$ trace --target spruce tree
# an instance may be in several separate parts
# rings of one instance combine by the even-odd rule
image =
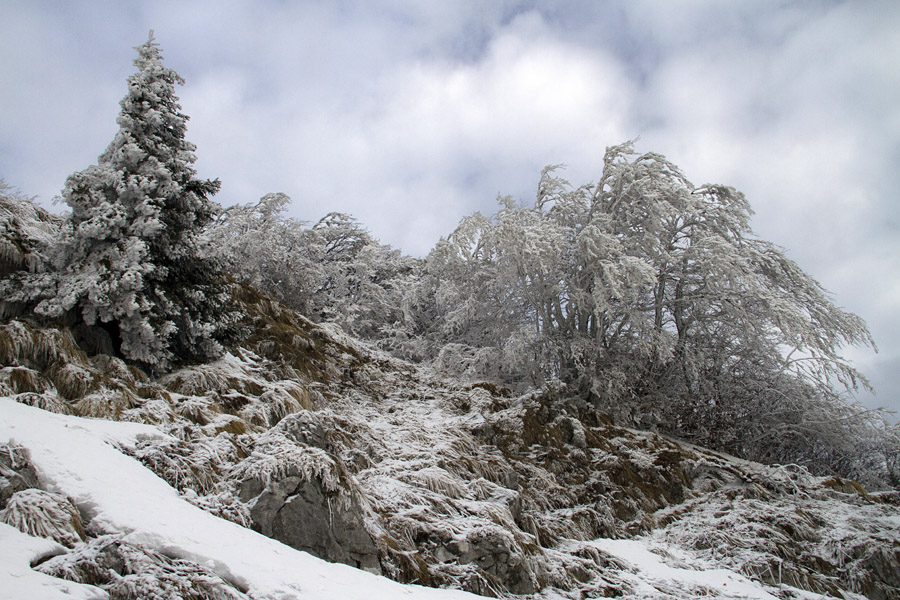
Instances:
[[[161,371],[179,360],[205,360],[221,353],[220,339],[228,327],[227,296],[216,262],[201,252],[198,235],[212,219],[217,209],[210,197],[220,189],[219,181],[196,179],[194,145],[185,139],[187,116],[181,112],[174,86],[185,82],[173,69],[165,67],[152,31],[147,42],[136,48],[138,55],[134,62],[138,70],[128,78],[128,91],[120,103],[119,130],[96,164],[68,177],[62,196],[72,210],[59,261],[60,277],[56,295],[38,305],[37,312],[54,317],[72,311],[83,324],[109,333],[113,350],[131,361]]]

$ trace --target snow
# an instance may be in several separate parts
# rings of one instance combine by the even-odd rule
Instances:
[[[8,525],[0,522],[0,600],[53,600],[57,599],[72,600],[91,600],[107,598],[107,593],[93,586],[79,584],[46,575],[31,569],[31,563],[40,559],[65,552],[65,548],[55,542],[48,539],[31,537]]]
[[[153,425],[82,418],[51,413],[0,397],[0,444],[14,442],[27,448],[44,488],[70,497],[90,523],[92,533],[125,533],[125,540],[175,558],[182,558],[204,565],[255,600],[393,599],[397,598],[449,600],[478,597],[456,590],[440,590],[402,584],[347,566],[328,563],[208,513],[186,501],[179,493],[133,458],[120,451],[147,439],[170,438]],[[776,600],[776,591],[807,600],[819,597],[785,585],[770,588],[734,572],[735,566],[705,559],[670,540],[651,534],[636,539],[599,539],[587,542],[562,540],[560,545],[591,546],[625,566],[613,578],[625,584],[623,600],[660,600],[695,597],[723,600]],[[372,428],[393,441],[394,454],[364,475],[374,498],[390,498],[394,506],[405,505],[412,511],[425,499],[420,488],[412,494],[399,472],[437,489],[448,484],[440,470],[423,457],[449,441],[439,432],[452,430],[454,423],[437,398],[414,400],[395,399],[405,407],[402,416],[393,413],[390,402],[369,414],[360,402]],[[30,564],[66,550],[52,541],[30,537],[0,523],[0,599],[106,598],[103,590],[50,577],[32,570]],[[444,489],[474,515],[482,512],[473,496],[491,495],[491,491]],[[446,521],[445,525],[460,532],[483,522],[476,518]],[[567,597],[549,588],[533,597],[547,599]],[[896,525],[895,514],[883,514],[884,526]],[[387,423],[396,419],[393,429]]]
[[[681,589],[695,589],[704,591],[699,595],[721,598],[728,598],[762,600],[778,600],[778,598],[762,589],[759,585],[740,575],[725,569],[717,568],[700,570],[675,566],[666,563],[662,555],[650,550],[645,540],[614,539],[602,539],[591,542],[593,546],[631,566],[635,572],[631,582],[643,598],[670,597],[659,593],[659,590],[675,586]],[[658,547],[656,550],[668,554],[673,550],[678,553],[674,548]]]
[[[130,445],[147,436],[163,435],[153,426],[88,419],[53,414],[3,398],[0,402],[0,444],[14,441],[28,449],[44,486],[71,498],[95,527],[107,532],[127,532],[127,540],[177,558],[189,559],[208,567],[255,599],[278,600],[360,599],[375,600],[404,598],[446,600],[477,597],[463,592],[404,585],[347,566],[328,563],[205,512],[183,500],[176,491],[134,459],[119,452],[114,445]],[[57,550],[52,542],[31,538],[4,526],[0,558],[0,579],[3,598],[91,598],[92,588],[50,578],[31,571],[27,565],[37,556]]]

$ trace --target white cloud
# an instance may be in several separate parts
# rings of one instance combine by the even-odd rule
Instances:
[[[479,208],[493,212],[495,193],[508,193],[529,199],[541,168],[547,163],[574,161],[596,167],[602,158],[603,144],[597,141],[623,138],[629,83],[618,64],[601,54],[587,53],[556,38],[536,13],[522,15],[496,35],[478,62],[418,61],[397,70],[385,83],[377,112],[364,123],[365,139],[374,163],[408,186],[427,181],[428,189],[416,190],[418,197],[409,194],[399,212],[418,212],[433,192],[449,194],[451,204],[415,242],[414,251],[422,252],[434,243],[436,233],[447,234],[460,216]],[[374,209],[384,211],[388,203]]]
[[[243,183],[223,188],[230,200],[246,202],[274,188],[293,195],[298,213],[309,220],[333,209],[353,213],[382,239],[415,254],[423,254],[464,215],[478,208],[493,212],[496,193],[530,196],[541,168],[549,162],[574,160],[595,169],[603,155],[603,140],[620,140],[627,134],[623,124],[628,111],[629,81],[612,57],[589,52],[560,40],[536,13],[526,13],[500,29],[476,59],[441,56],[411,56],[355,85],[333,83],[342,92],[329,101],[321,101],[321,91],[312,99],[303,89],[305,80],[285,81],[272,98],[248,98],[252,82],[239,71],[215,71],[203,76],[183,94],[186,112],[199,111],[191,123],[191,137],[205,152],[198,164],[204,173],[220,170]],[[585,169],[573,179],[594,176]],[[412,219],[417,227],[400,226]]]

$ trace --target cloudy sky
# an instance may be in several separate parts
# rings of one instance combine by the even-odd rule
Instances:
[[[522,2],[481,0],[292,2],[286,0],[166,2],[0,0],[0,178],[49,207],[69,174],[93,164],[117,131],[115,120],[137,46],[153,28],[167,63],[188,81],[179,91],[202,176],[222,179],[221,204],[253,202],[267,192],[283,191],[293,198],[292,216],[313,222],[331,210],[352,213],[382,241],[421,257],[465,215],[478,210],[493,214],[498,192],[530,201],[543,165],[565,163],[565,176],[576,185],[596,180],[605,147],[638,137],[637,150],[664,153],[696,183],[725,183],[744,191],[756,211],[753,224],[758,236],[775,242],[834,294],[836,302],[867,320],[881,352],[849,350],[848,354],[876,385],[877,397],[862,396],[864,404],[900,407],[900,1],[733,1],[671,0]]]

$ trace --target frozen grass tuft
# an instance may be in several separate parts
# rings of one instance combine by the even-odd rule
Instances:
[[[47,372],[60,394],[65,398],[72,401],[81,399],[88,393],[97,389],[99,383],[92,371],[76,364],[64,363],[54,363]]]
[[[37,328],[21,320],[10,320],[0,326],[0,361],[8,365],[26,366],[40,371],[57,362],[86,366],[89,362],[87,356],[77,345],[69,330],[52,327]]]
[[[346,484],[342,485],[341,473],[337,462],[323,450],[292,441],[276,428],[261,436],[251,455],[235,467],[230,473],[230,477],[238,481],[255,480],[263,484],[282,479],[288,476],[297,476],[304,480],[319,480],[326,491],[341,496],[347,493]]]
[[[28,393],[34,393],[41,394],[47,392],[50,386],[40,375],[41,374],[29,367],[5,367],[0,370],[0,389],[7,390],[8,395]]]
[[[58,494],[34,488],[17,491],[9,500],[5,509],[0,512],[0,521],[12,526],[29,535],[48,538],[68,547],[72,547],[85,538],[84,524],[78,510],[69,499]]]
[[[116,535],[105,535],[78,546],[73,552],[54,557],[37,567],[40,572],[72,581],[98,586],[108,592],[110,597],[119,600],[178,599],[183,600],[249,600],[245,594],[207,568],[194,562],[170,557],[128,542]]]
[[[70,405],[53,391],[42,393],[26,393],[15,395],[14,398],[17,402],[59,414],[71,414],[72,412]]]
[[[213,493],[221,479],[221,475],[225,467],[225,457],[212,439],[201,438],[194,440],[189,440],[174,438],[159,440],[151,440],[139,443],[130,453],[142,463],[176,489],[183,492],[189,490],[200,496]]]
[[[72,414],[84,417],[114,420],[122,420],[124,413],[136,406],[136,401],[129,393],[123,390],[116,390],[102,389],[96,392],[85,395],[73,405]]]

